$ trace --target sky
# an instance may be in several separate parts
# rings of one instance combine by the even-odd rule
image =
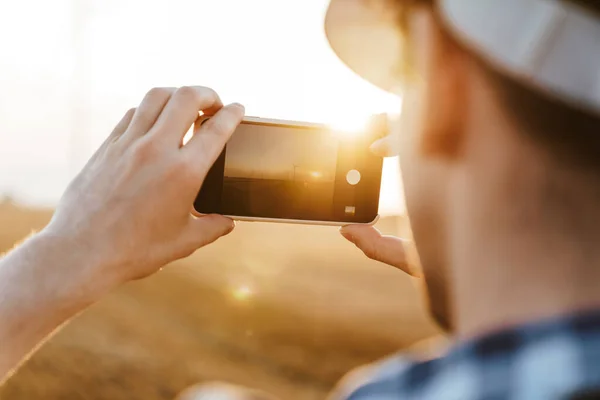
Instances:
[[[65,187],[108,134],[126,110],[138,104],[147,90],[156,86],[202,85],[215,88],[225,102],[240,102],[246,106],[247,114],[261,117],[323,122],[346,126],[359,123],[371,113],[399,110],[400,100],[375,88],[358,77],[341,63],[327,45],[323,30],[323,18],[328,0],[218,0],[172,0],[168,1],[130,0],[21,0],[13,2],[0,2],[0,35],[5,38],[0,56],[0,192],[32,205],[50,206],[56,203]],[[385,162],[381,209],[383,214],[397,214],[403,211],[396,159]]]

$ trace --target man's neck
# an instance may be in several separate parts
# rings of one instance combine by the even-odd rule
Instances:
[[[548,160],[533,147],[504,132],[493,132],[508,127],[488,122],[487,132],[480,135],[473,145],[481,148],[471,150],[471,159],[467,161],[468,166],[457,171],[456,190],[451,206],[454,211],[451,234],[453,289],[457,334],[461,337],[471,337],[507,327],[600,307],[600,211],[600,190],[592,190],[599,185],[594,178],[587,178],[574,171],[564,168],[549,167]],[[491,143],[495,151],[489,152]],[[483,145],[488,151],[480,151]]]
[[[525,235],[516,234],[513,238],[486,244],[481,242],[473,244],[478,250],[471,252],[470,261],[464,263],[462,270],[456,277],[457,334],[462,337],[476,336],[499,329],[600,307],[600,291],[597,286],[600,281],[600,271],[597,267],[598,257],[588,257],[580,248],[552,239],[535,243],[517,243],[521,241],[526,242]]]

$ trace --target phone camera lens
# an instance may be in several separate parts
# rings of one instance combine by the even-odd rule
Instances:
[[[347,173],[346,178],[347,182],[351,185],[356,185],[359,183],[361,179],[361,175],[359,171],[355,169],[351,170]]]

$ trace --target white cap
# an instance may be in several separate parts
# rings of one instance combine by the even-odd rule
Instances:
[[[448,29],[461,43],[487,61],[496,69],[533,88],[559,98],[572,105],[600,115],[600,15],[566,0],[437,0],[440,14]],[[366,79],[387,90],[391,89],[397,80],[394,76],[398,55],[402,54],[402,43],[394,13],[388,1],[383,0],[378,4],[372,0],[332,0],[326,19],[325,26],[327,36],[333,49],[348,66]],[[402,0],[396,0],[401,8]]]

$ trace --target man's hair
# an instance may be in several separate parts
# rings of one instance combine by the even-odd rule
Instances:
[[[576,167],[600,175],[600,116],[592,114],[565,102],[558,97],[553,97],[528,87],[524,84],[502,74],[473,54],[480,62],[481,67],[491,84],[507,117],[512,119],[520,129],[521,133],[531,140],[541,145],[550,155],[554,159],[558,161],[565,167]],[[434,13],[438,13],[435,7],[436,0],[394,0],[403,10],[402,14],[406,15],[407,6],[425,6],[433,8]],[[600,17],[600,0],[565,0],[579,5],[595,13]],[[454,40],[449,33],[448,40]],[[447,32],[442,26],[442,31]]]

